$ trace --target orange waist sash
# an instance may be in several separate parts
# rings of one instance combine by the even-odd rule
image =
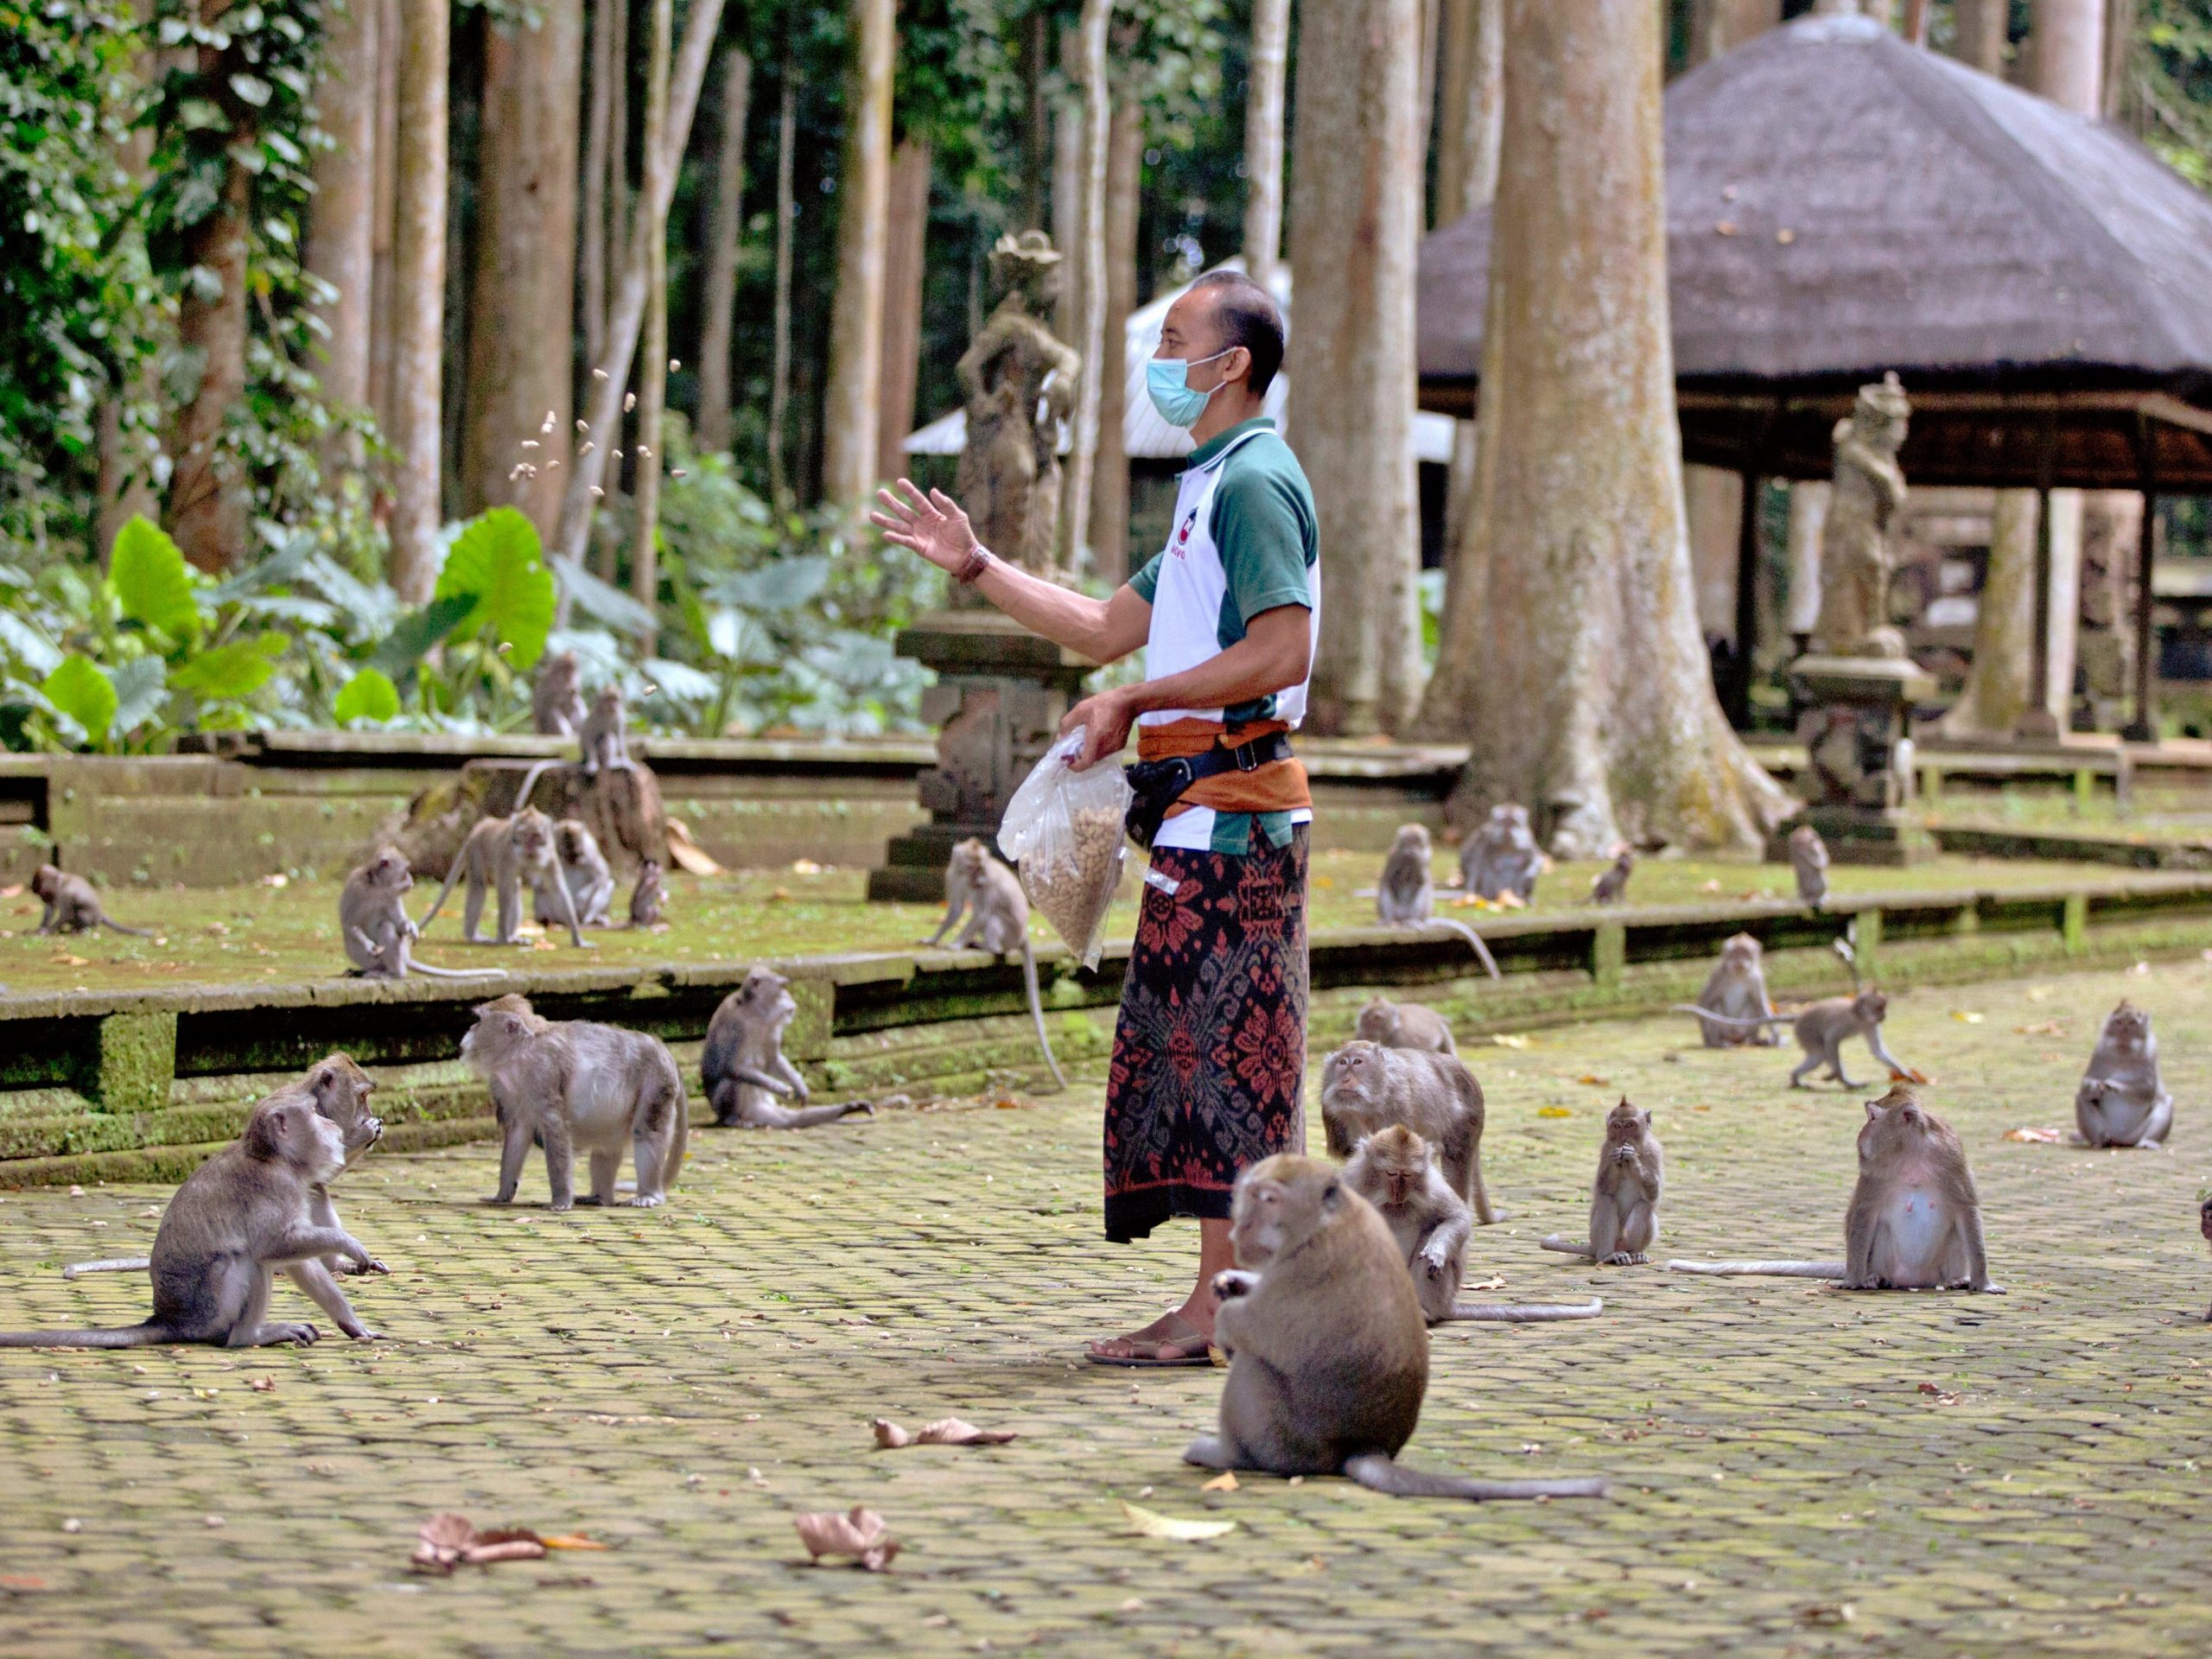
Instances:
[[[1205,806],[1220,811],[1264,812],[1310,809],[1312,803],[1308,778],[1303,763],[1294,758],[1268,763],[1249,772],[1230,771],[1197,781],[1166,812],[1171,819],[1192,807]],[[1138,759],[1145,762],[1200,754],[1221,743],[1235,747],[1258,738],[1289,730],[1287,721],[1274,720],[1241,724],[1232,734],[1222,723],[1189,716],[1160,725],[1138,726]]]

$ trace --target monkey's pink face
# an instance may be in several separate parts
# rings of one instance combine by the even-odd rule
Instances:
[[[2150,1033],[2150,1019],[2147,1014],[2124,1001],[2107,1018],[2103,1035],[2107,1042],[2123,1049],[2138,1050],[2144,1046]]]
[[[410,890],[414,884],[410,868],[404,859],[395,856],[388,856],[379,859],[372,868],[372,878],[376,884],[397,893]]]
[[[1325,1064],[1323,1084],[1325,1093],[1342,1092],[1362,1100],[1373,1099],[1381,1076],[1380,1047],[1374,1042],[1356,1039],[1330,1056]]]
[[[1248,1269],[1262,1269],[1282,1247],[1284,1237],[1286,1188],[1277,1181],[1262,1179],[1240,1182],[1233,1201],[1233,1216],[1230,1240],[1237,1264]]]
[[[1887,1004],[1885,994],[1877,991],[1867,991],[1857,999],[1856,1009],[1863,1019],[1878,1022],[1885,1019]]]

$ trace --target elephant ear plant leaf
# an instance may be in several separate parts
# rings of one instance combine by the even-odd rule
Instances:
[[[454,541],[443,564],[433,598],[438,601],[470,596],[475,602],[453,631],[466,637],[488,629],[506,650],[511,667],[525,671],[537,662],[555,620],[557,595],[553,574],[543,561],[537,530],[524,514],[513,507],[499,507],[474,519]]]
[[[83,655],[73,654],[64,658],[45,679],[41,690],[54,709],[82,728],[86,741],[96,749],[105,750],[118,705],[117,688],[105,671]]]
[[[354,721],[365,719],[383,723],[398,716],[401,706],[397,690],[391,678],[373,667],[361,669],[340,691],[334,702],[334,716],[340,726],[350,726]]]
[[[175,542],[143,516],[135,516],[118,531],[111,549],[109,582],[123,615],[181,643],[188,642],[201,631],[202,617],[191,573]]]

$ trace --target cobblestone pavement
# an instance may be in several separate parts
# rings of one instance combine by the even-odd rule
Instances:
[[[1860,1095],[1787,1090],[1783,1054],[1682,1048],[1688,1021],[1609,1022],[1471,1052],[1491,1097],[1486,1172],[1510,1217],[1477,1236],[1473,1274],[1522,1297],[1605,1296],[1597,1323],[1440,1332],[1429,1404],[1408,1460],[1466,1472],[1610,1472],[1615,1502],[1485,1506],[1385,1499],[1332,1479],[1207,1493],[1177,1454],[1214,1412],[1215,1373],[1107,1371],[1077,1363],[1080,1339],[1147,1320],[1179,1289],[1195,1244],[1187,1224],[1121,1249],[1098,1237],[1096,1085],[1023,1108],[905,1114],[795,1135],[702,1133],[672,1205],[658,1213],[488,1210],[489,1149],[372,1158],[340,1194],[347,1221],[395,1269],[355,1297],[391,1341],[292,1351],[0,1354],[0,1650],[10,1655],[705,1651],[834,1654],[1009,1649],[1188,1655],[1413,1652],[1449,1639],[1491,1652],[2178,1653],[2212,1645],[2212,1599],[2202,1594],[2211,1274],[2194,1211],[2212,1142],[2212,967],[1919,992],[1897,1000],[1892,1044],[1937,1079],[1929,1098],[1961,1129],[1980,1179],[1999,1296],[1849,1296],[1811,1284],[1593,1269],[1535,1249],[1538,1233],[1576,1227],[1605,1106],[1622,1090],[1655,1107],[1670,1161],[1664,1251],[1837,1255]],[[161,1192],[11,1192],[0,1204],[0,1324],[138,1318],[143,1283],[118,1275],[65,1285],[58,1264],[141,1245]],[[2008,1128],[2063,1125],[2099,1015],[2125,990],[2155,1011],[2180,1116],[2174,1151],[2113,1154],[2005,1141]],[[416,1525],[441,1510],[601,1539],[614,1548],[426,1580],[407,1569]],[[790,1515],[858,1503],[880,1510],[906,1548],[887,1576],[806,1566]],[[1002,1448],[873,1450],[870,1417],[916,1424],[948,1413],[1021,1434]],[[1239,1523],[1207,1543],[1132,1536],[1122,1503]]]

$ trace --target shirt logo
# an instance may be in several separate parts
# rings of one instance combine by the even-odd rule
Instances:
[[[1171,544],[1170,550],[1175,557],[1181,559],[1186,556],[1185,550],[1195,525],[1196,513],[1195,508],[1182,523]]]

